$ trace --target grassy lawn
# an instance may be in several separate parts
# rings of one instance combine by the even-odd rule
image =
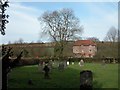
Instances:
[[[118,88],[118,64],[107,64],[103,67],[101,64],[97,63],[85,63],[85,66],[81,67],[77,64],[79,63],[75,63],[74,65],[70,65],[63,71],[59,71],[58,68],[53,68],[50,74],[51,79],[44,79],[44,74],[39,72],[38,70],[38,66],[37,65],[33,65],[29,66],[18,67],[14,69],[13,70],[10,74],[9,76],[8,85],[9,88],[55,88],[79,88],[80,82],[80,71],[85,70],[91,70],[93,73],[93,87],[96,88]],[[33,86],[28,85],[28,79],[32,79],[34,84],[35,85],[31,85]]]

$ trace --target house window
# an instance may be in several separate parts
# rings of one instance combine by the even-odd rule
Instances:
[[[88,51],[91,52],[91,50]]]
[[[84,52],[83,49],[82,52]]]

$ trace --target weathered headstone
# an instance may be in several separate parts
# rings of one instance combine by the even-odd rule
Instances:
[[[84,62],[81,58],[80,62],[80,66],[84,66]]]
[[[38,67],[38,71],[40,72],[44,72],[43,69],[43,62],[41,62],[43,61],[39,62]]]
[[[72,65],[74,65],[74,62],[72,62]]]
[[[52,66],[53,65],[55,64],[53,60]]]
[[[42,68],[44,68],[46,64],[44,61],[42,64]]]
[[[52,61],[51,59],[48,64],[49,69],[50,67],[50,73],[53,67],[52,62]]]
[[[116,62],[115,58],[113,61],[114,65]]]
[[[53,61],[53,68],[58,68],[59,64],[57,60]]]
[[[67,62],[66,61],[62,62],[64,63],[64,68],[68,67],[67,66]]]
[[[105,60],[102,60],[102,66],[105,66],[106,63]]]
[[[65,63],[61,62],[60,61],[58,69],[62,71],[63,69],[64,71],[64,64]]]
[[[69,61],[67,61],[67,65],[69,65]]]
[[[83,70],[85,71],[81,71],[80,74],[80,88],[90,88],[88,89],[86,90],[91,90],[93,86],[93,76],[92,71],[88,70]]]

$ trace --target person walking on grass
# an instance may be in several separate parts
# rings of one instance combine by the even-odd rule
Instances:
[[[44,68],[43,69],[45,72],[44,77],[45,79],[49,79],[50,77],[49,76],[49,72],[50,70],[47,64],[46,64]]]

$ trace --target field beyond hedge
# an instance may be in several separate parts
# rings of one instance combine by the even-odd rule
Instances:
[[[44,79],[44,74],[39,72],[38,69],[38,65],[34,65],[18,67],[12,70],[13,71],[9,74],[8,87],[9,88],[79,88],[80,84],[80,71],[85,70],[91,70],[93,73],[93,87],[96,88],[118,88],[118,64],[107,64],[104,66],[103,66],[99,63],[84,63],[86,64],[82,67],[80,67],[78,63],[73,64],[75,65],[70,65],[66,67],[64,71],[59,71],[57,67],[55,67],[51,70],[50,75],[51,79]],[[32,79],[34,84],[35,85],[28,85],[28,83],[27,83],[29,79]]]

